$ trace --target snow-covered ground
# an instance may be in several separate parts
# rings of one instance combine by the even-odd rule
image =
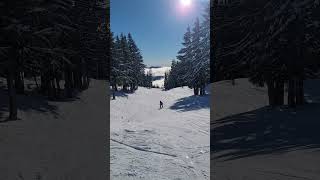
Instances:
[[[152,83],[152,85],[156,87],[163,88],[164,86],[164,78],[162,78],[158,80],[154,80]]]
[[[147,73],[151,70],[153,76],[156,77],[160,77],[162,78],[153,81],[152,84],[153,86],[157,86],[161,88],[164,86],[164,80],[165,72],[169,72],[171,69],[171,67],[161,67],[157,68],[145,68],[145,73]]]
[[[210,169],[210,144],[209,124],[210,118],[209,95],[202,97],[196,97],[192,95],[192,90],[186,87],[182,88],[177,88],[167,91],[163,91],[160,89],[148,89],[140,87],[134,94],[118,94],[116,100],[112,100],[110,105],[111,129],[111,179],[125,180],[129,179],[154,180],[171,180],[175,179],[192,180],[203,180],[210,179],[209,175]],[[159,110],[159,102],[161,99],[164,103],[164,108]]]
[[[213,179],[222,180],[297,180],[301,179],[318,180],[320,176],[320,135],[319,131],[320,123],[319,119],[320,105],[320,80],[307,80],[304,82],[305,88],[305,98],[310,103],[298,108],[294,110],[283,107],[272,109],[267,107],[268,103],[267,88],[259,88],[251,84],[246,78],[242,79],[236,79],[236,84],[234,87],[230,81],[225,81],[217,82],[212,85],[212,98],[213,104],[211,114],[213,118],[211,121],[212,128],[211,133],[212,149],[211,156],[213,168],[212,175]]]
[[[0,180],[90,180],[101,180],[106,178],[105,163],[106,152],[105,147],[106,142],[107,124],[106,120],[108,116],[106,109],[108,104],[107,99],[107,83],[102,80],[91,80],[89,89],[82,92],[75,98],[62,101],[52,102],[41,96],[34,96],[18,95],[17,99],[19,108],[18,116],[20,120],[4,122],[5,118],[8,117],[7,110],[7,97],[6,93],[3,89],[5,81],[0,80]]]

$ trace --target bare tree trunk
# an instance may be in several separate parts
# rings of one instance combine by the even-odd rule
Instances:
[[[284,105],[284,81],[280,80],[279,79],[276,83],[276,105]]]
[[[54,78],[53,80],[50,76],[49,84],[48,93],[48,97],[50,100],[54,100],[55,98],[55,91]]]
[[[199,95],[199,88],[198,87],[194,87],[194,95]]]
[[[201,96],[205,95],[205,86],[203,85],[201,85],[200,90],[200,96]]]
[[[88,88],[90,84],[90,80],[87,72],[86,80],[87,84],[87,88]]]
[[[288,103],[289,107],[294,107],[296,106],[295,97],[295,81],[294,79],[290,79],[288,83]]]
[[[56,80],[56,84],[58,91],[61,91],[60,80],[59,78],[54,79]]]
[[[96,79],[99,79],[99,65],[100,64],[96,63]]]
[[[60,98],[61,89],[60,84],[60,78],[57,76],[55,79],[57,90],[57,97]]]
[[[113,88],[112,95],[113,93],[113,98],[111,99],[115,100],[115,90]]]
[[[17,106],[16,91],[14,83],[14,79],[15,73],[13,67],[9,68],[7,76],[8,96],[9,94],[9,119],[12,120],[16,120],[17,118]]]
[[[41,80],[41,84],[40,86],[41,92],[44,96],[45,95],[49,96],[49,90],[50,82],[49,84],[50,78],[50,73],[46,72],[41,72],[41,77],[40,75]]]
[[[73,75],[72,78],[73,76],[72,81],[74,86],[72,87],[76,89],[78,88],[77,75],[76,71],[73,69],[72,72]]]
[[[75,76],[72,68],[70,67],[69,71],[70,75],[70,79],[71,89],[77,88],[76,87],[74,79]]]
[[[296,83],[296,87],[297,91],[296,96],[296,104],[299,105],[303,105],[304,103],[304,89],[303,78],[299,78]]]
[[[274,81],[272,80],[268,80],[267,83],[268,92],[269,104],[271,106],[275,106],[275,92]]]
[[[24,92],[24,82],[22,74],[22,72],[18,72],[20,71],[16,72],[15,80],[15,84],[16,92],[19,94],[23,94]]]
[[[87,75],[88,74],[84,74],[83,80],[84,88],[87,89],[88,88]]]
[[[71,71],[69,65],[66,65],[64,73],[65,75],[64,74],[65,82],[64,86],[65,92],[67,97],[70,98],[72,97],[72,85],[71,80],[72,82]]]
[[[37,87],[38,90],[39,88],[39,84],[38,84],[36,75],[32,76],[34,77],[34,80]]]

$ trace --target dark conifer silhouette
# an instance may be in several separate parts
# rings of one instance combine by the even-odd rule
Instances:
[[[217,0],[213,2],[213,34],[214,68],[213,72],[215,81],[244,77],[248,77],[253,84],[260,86],[267,86],[268,90],[269,102],[270,106],[278,106],[284,104],[284,96],[285,86],[287,86],[288,92],[288,106],[293,107],[304,104],[303,79],[310,78],[318,77],[319,64],[315,59],[318,55],[319,45],[318,41],[319,31],[318,21],[319,17],[319,4],[314,1],[280,1],[266,0],[257,2],[255,1],[232,1],[220,4]]]
[[[146,74],[145,73],[145,66],[143,62],[143,58],[141,53],[130,32],[127,37],[123,34],[119,34],[121,36],[111,37],[111,45],[112,43],[111,52],[111,85],[114,91],[118,91],[118,86],[122,86],[122,90],[133,92],[138,89],[138,86],[151,87],[152,85],[152,76],[151,72]]]
[[[88,2],[88,1],[57,0],[51,1],[34,1],[25,0],[21,1],[5,1],[0,3],[0,16],[1,20],[0,27],[0,76],[6,78],[9,98],[9,119],[18,119],[17,110],[18,106],[16,102],[16,93],[25,94],[25,78],[32,78],[39,89],[39,92],[52,100],[60,98],[64,96],[69,97],[74,96],[74,90],[82,90],[88,88],[90,77],[102,79],[109,79],[109,60],[108,53],[110,34],[109,25],[106,20],[109,15],[109,3],[105,3],[97,0]],[[59,84],[63,79],[64,87]]]
[[[171,71],[167,73],[165,81],[165,89],[169,89],[182,86],[188,86],[194,89],[194,95],[205,95],[205,87],[210,81],[210,9],[208,4],[205,13],[203,17],[204,19],[202,22],[197,18],[192,29],[188,27],[186,32],[184,35],[182,43],[183,47],[178,53],[177,60],[179,61],[173,60],[171,66]]]

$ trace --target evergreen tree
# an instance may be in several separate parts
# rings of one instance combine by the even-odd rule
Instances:
[[[130,76],[133,77],[133,81],[131,86],[132,90],[136,90],[139,84],[141,84],[142,78],[143,73],[144,75],[144,70],[145,66],[143,63],[143,59],[139,50],[136,44],[132,38],[131,34],[129,32],[128,37],[128,43],[130,54],[130,65],[132,68],[132,70]]]
[[[110,49],[111,55],[111,67],[110,80],[111,86],[112,86],[114,91],[117,91],[117,85],[119,82],[119,78],[121,74],[120,69],[120,63],[118,59],[120,51],[119,48],[120,48],[119,43],[120,41],[118,36],[116,36],[115,39],[112,36],[111,43],[111,51]]]
[[[168,72],[165,72],[164,81],[164,89],[167,90],[169,89],[168,84]]]
[[[210,81],[210,38],[210,30],[211,32],[210,25],[210,5],[208,4],[205,9],[205,12],[203,16],[203,22],[201,23],[200,30],[200,37],[201,35],[200,43],[201,55],[201,60],[199,64],[200,65],[202,70],[204,70],[204,78],[205,84],[209,83]]]
[[[205,70],[202,65],[203,57],[202,59],[203,53],[203,49],[202,51],[201,46],[200,39],[201,41],[200,26],[200,22],[198,18],[197,18],[195,23],[194,26],[193,31],[191,35],[191,40],[192,38],[191,44],[193,57],[191,60],[191,65],[192,63],[193,67],[191,70],[190,77],[189,81],[192,88],[193,86],[194,90],[194,94],[198,96],[199,92],[200,89],[200,95],[203,95],[205,83]]]
[[[121,34],[120,37],[120,43],[121,53],[119,61],[120,61],[120,69],[122,73],[122,75],[120,81],[122,82],[123,90],[126,91],[127,91],[130,84],[133,80],[133,78],[129,76],[132,72],[132,68],[130,65],[130,57],[128,43],[127,39],[125,35]]]
[[[152,72],[151,68],[148,72],[147,77],[147,87],[152,88]]]
[[[104,67],[100,72],[104,72],[103,78],[108,79],[108,63],[109,25],[105,25],[106,18],[105,11],[108,7],[108,4],[104,5],[99,1],[88,2],[84,1],[60,0],[46,1],[42,0],[36,1],[23,0],[21,1],[5,1],[0,3],[0,30],[1,34],[0,41],[0,76],[6,77],[8,87],[10,119],[17,119],[17,114],[16,93],[24,94],[24,77],[33,77],[42,94],[53,100],[62,97],[61,90],[60,81],[64,79],[65,83],[64,88],[66,97],[73,97],[73,90],[78,89],[80,90],[85,89],[89,86],[88,76],[93,77],[93,73]],[[40,83],[36,82],[39,76],[41,80]],[[94,66],[96,62],[99,62],[98,67]],[[97,45],[102,42],[103,45]],[[100,27],[100,31],[96,31]]]
[[[210,9],[207,5],[204,16],[204,21],[200,23],[200,21],[197,17],[191,32],[190,27],[188,27],[186,32],[184,35],[182,45],[184,47],[179,50],[177,58],[180,61],[173,61],[171,66],[171,70],[167,76],[166,84],[165,88],[170,89],[175,87],[184,86],[186,85],[194,89],[194,95],[205,95],[205,88],[206,84],[210,82]]]
[[[191,78],[189,73],[193,67],[192,66],[193,53],[192,52],[192,39],[191,41],[192,36],[191,32],[190,27],[188,27],[186,32],[183,37],[184,41],[182,42],[183,48],[179,50],[177,58],[179,60],[180,64],[179,69],[181,76],[179,76],[179,81],[185,84],[185,83],[190,84],[190,83],[189,79]],[[172,63],[171,71],[173,68],[174,70],[175,63]]]
[[[319,5],[313,1],[306,1],[302,3],[297,0],[282,2],[284,1],[260,1],[258,2],[249,0],[241,3],[225,6],[214,5],[215,19],[214,26],[215,32],[215,71],[217,80],[225,79],[244,76],[249,77],[250,81],[257,85],[262,86],[266,84],[268,89],[269,103],[272,106],[284,105],[284,88],[286,84],[288,88],[288,104],[293,107],[297,105],[303,104],[303,80],[307,77],[313,78],[319,69],[319,64],[313,60],[317,53],[313,50],[319,49],[319,45],[316,45],[319,26],[316,25],[319,17]]]
[[[112,59],[111,64],[111,81],[113,89],[116,90],[118,85],[122,85],[124,91],[128,91],[130,89],[131,92],[133,92],[140,86],[151,87],[149,83],[150,77],[153,78],[149,74],[145,74],[145,66],[143,63],[143,58],[139,49],[135,42],[130,33],[129,32],[128,36],[121,34],[112,39],[111,58]],[[152,78],[151,81],[152,83]]]

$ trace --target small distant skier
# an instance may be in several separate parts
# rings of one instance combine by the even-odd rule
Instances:
[[[163,107],[163,103],[164,102],[160,101],[160,109],[164,108]]]

